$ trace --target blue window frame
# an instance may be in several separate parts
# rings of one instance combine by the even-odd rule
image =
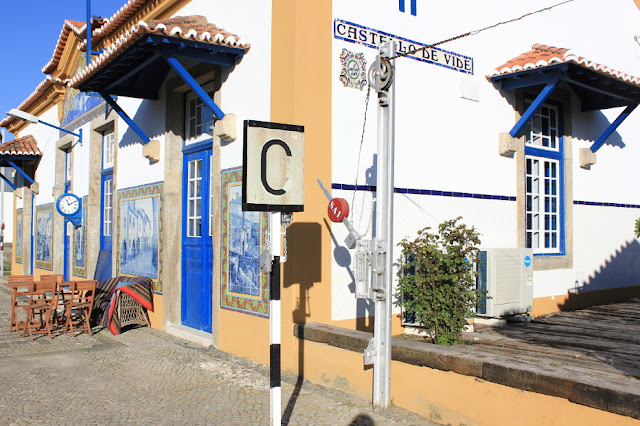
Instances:
[[[561,105],[550,102],[542,105],[525,126],[524,134],[525,144],[525,247],[532,248],[535,255],[565,255],[564,178],[563,133],[561,120],[562,114]],[[532,100],[525,100],[525,110],[531,104]]]
[[[113,169],[115,153],[115,134],[113,129],[104,133],[102,138],[103,152],[101,180],[101,231],[100,246],[101,250],[111,251],[112,247],[113,223],[113,208],[114,190]]]

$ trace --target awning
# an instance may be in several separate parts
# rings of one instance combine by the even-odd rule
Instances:
[[[141,128],[121,109],[113,97],[122,96],[154,100],[159,99],[159,91],[170,70],[174,69],[213,113],[216,120],[222,119],[224,114],[185,68],[183,61],[193,61],[228,67],[234,67],[250,48],[249,44],[234,34],[228,32],[208,22],[205,16],[194,15],[185,17],[178,17],[161,20],[141,21],[124,34],[102,53],[93,59],[89,65],[69,80],[69,85],[82,91],[98,93],[141,138],[144,145],[151,141]]]
[[[69,84],[84,92],[106,93],[112,96],[123,96],[156,100],[159,96],[158,92],[171,68],[166,58],[192,60],[229,67],[236,65],[251,46],[235,35],[207,22],[207,18],[200,16],[188,16],[139,23],[135,25],[102,53],[93,59],[87,67],[70,79]]]
[[[34,183],[33,175],[29,175],[28,171],[24,170],[29,166],[30,172],[34,174],[42,156],[42,154],[37,145],[35,138],[31,135],[28,135],[0,145],[0,167],[11,167],[24,177],[27,182]],[[4,179],[13,189],[17,189],[12,181],[0,173],[0,178]]]
[[[531,50],[518,56],[495,68],[488,78],[495,83],[501,82],[503,91],[544,85],[534,101],[511,131],[511,136],[516,137],[534,112],[550,95],[559,83],[566,84],[579,99],[582,111],[590,111],[627,106],[623,112],[596,141],[590,149],[593,153],[603,144],[605,140],[633,110],[640,102],[640,78],[620,72],[577,55],[568,49],[535,44]]]

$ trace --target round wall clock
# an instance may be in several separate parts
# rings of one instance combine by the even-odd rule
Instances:
[[[59,213],[67,219],[70,219],[79,216],[81,208],[81,200],[74,194],[70,193],[66,193],[57,198],[56,207]]]

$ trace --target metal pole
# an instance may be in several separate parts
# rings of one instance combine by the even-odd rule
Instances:
[[[393,64],[388,62],[387,78],[391,80],[389,86],[378,89],[378,135],[376,192],[377,192],[375,253],[376,263],[374,273],[375,287],[374,356],[373,389],[373,403],[374,409],[387,410],[390,403],[391,331],[391,310],[393,277],[392,272],[393,260],[391,254],[392,245],[393,175],[394,114],[393,109]],[[387,42],[380,48],[380,58],[387,58],[392,57],[396,47],[393,42]]]
[[[5,186],[5,182],[3,180],[0,184],[1,185],[0,190],[0,233],[2,240],[2,244],[0,248],[0,273],[3,278],[4,276],[4,233],[4,197],[5,193],[4,190]]]
[[[86,0],[86,64],[88,67],[91,61],[92,53],[92,47],[91,38],[92,34],[91,4],[91,0]]]
[[[272,263],[270,289],[270,301],[269,305],[270,315],[270,402],[271,426],[281,426],[281,333],[280,329],[281,317],[280,290],[280,256],[274,256]]]

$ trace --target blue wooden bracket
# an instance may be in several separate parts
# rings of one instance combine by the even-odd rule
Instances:
[[[12,161],[8,161],[7,163],[19,173],[29,182],[32,184],[36,182],[30,177],[19,167]]]
[[[524,127],[526,123],[530,120],[533,115],[539,108],[548,98],[555,88],[560,78],[555,78],[547,83],[546,85],[540,93],[521,117],[509,133],[511,137],[516,138]]]
[[[630,114],[637,106],[637,104],[632,104],[627,106],[624,111],[620,114],[616,120],[608,126],[608,127],[598,139],[594,142],[590,148],[590,150],[594,153],[603,145],[606,140],[617,128]]]
[[[216,105],[206,92],[175,57],[166,57],[165,58],[169,64],[193,90],[206,106],[210,108],[217,120],[222,119],[225,115],[221,109]]]
[[[0,178],[1,178],[10,185],[10,186],[14,191],[16,188],[16,186],[6,177],[1,173],[0,174]]]
[[[109,94],[100,91],[100,96],[108,103],[129,126],[136,133],[141,137],[143,144],[146,144],[151,140],[136,123],[127,115],[117,103]]]

